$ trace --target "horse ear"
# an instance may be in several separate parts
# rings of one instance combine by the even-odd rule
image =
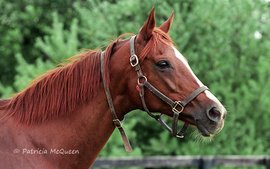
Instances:
[[[174,16],[174,12],[173,10],[170,16],[159,28],[166,33],[168,33],[169,30],[171,26]]]
[[[155,21],[155,12],[154,7],[153,7],[147,19],[144,24],[140,30],[139,34],[138,35],[138,39],[141,39],[146,41],[150,39],[152,35],[152,33],[154,29],[156,24]]]

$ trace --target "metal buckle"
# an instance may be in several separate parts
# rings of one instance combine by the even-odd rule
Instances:
[[[176,101],[175,100],[174,105],[172,109],[172,111],[176,113],[179,113],[183,112],[184,108],[183,103],[182,105],[181,101]],[[176,108],[180,107],[180,109],[178,109]]]
[[[136,54],[133,54],[130,58],[130,63],[132,67],[134,67],[138,65],[139,64],[139,60]]]

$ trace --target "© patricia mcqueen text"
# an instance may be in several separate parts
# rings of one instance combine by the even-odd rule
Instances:
[[[21,149],[14,149],[13,152],[15,154],[33,155],[41,155],[46,154],[63,155],[74,155],[79,154],[79,150],[69,149],[60,148],[60,149],[55,148],[49,149],[31,149],[23,148]]]

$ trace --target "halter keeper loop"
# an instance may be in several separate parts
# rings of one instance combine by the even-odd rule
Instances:
[[[122,128],[122,125],[120,120],[118,119],[113,119],[113,121],[114,125],[118,128]]]

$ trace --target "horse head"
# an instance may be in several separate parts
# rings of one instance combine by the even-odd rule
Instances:
[[[180,119],[187,124],[195,125],[203,136],[211,136],[216,134],[224,127],[224,119],[226,115],[226,110],[222,104],[196,76],[190,67],[187,60],[176,48],[168,33],[170,29],[174,15],[172,12],[171,16],[159,27],[156,27],[155,20],[154,9],[153,9],[136,37],[129,41],[124,43],[113,55],[117,55],[123,57],[115,59],[118,64],[112,64],[117,66],[118,72],[119,73],[125,74],[120,81],[124,81],[131,101],[136,107],[146,111],[168,129],[175,136],[181,136],[174,131],[177,126],[169,127],[161,120],[160,115],[156,116],[149,112],[158,112],[174,118],[174,123]],[[119,69],[119,65],[123,65],[121,70]],[[129,56],[129,58],[123,56]]]

